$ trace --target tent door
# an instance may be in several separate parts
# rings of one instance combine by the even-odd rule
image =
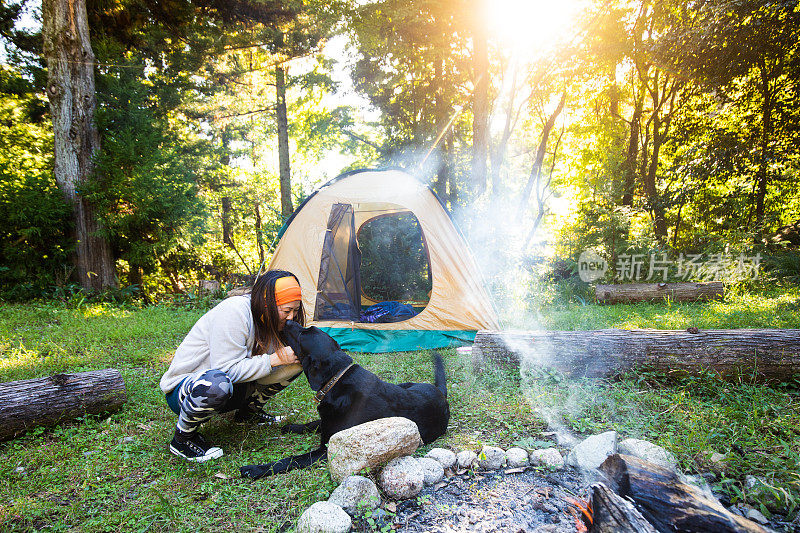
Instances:
[[[328,222],[322,251],[314,315],[314,320],[347,320],[358,321],[360,317],[361,284],[359,271],[361,259],[356,239],[353,205],[337,203],[332,206]]]

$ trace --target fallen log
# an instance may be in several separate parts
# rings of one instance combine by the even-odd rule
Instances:
[[[642,515],[631,502],[623,498],[612,491],[603,483],[597,483],[591,486],[592,494],[591,504],[592,514],[592,533],[657,533],[650,523],[646,521]]]
[[[55,375],[41,378],[8,382],[0,384],[0,440],[6,440],[36,427],[47,427],[88,414],[102,414],[111,413],[119,409],[126,400],[126,390],[124,382],[118,370],[114,368],[94,371]]]
[[[754,522],[731,513],[715,499],[704,494],[699,488],[681,482],[675,472],[631,456],[615,454],[606,459],[599,469],[606,476],[610,489],[623,497],[631,498],[643,517],[659,531],[679,532],[738,533],[767,533],[767,530]]]
[[[686,282],[682,283],[640,283],[595,285],[595,295],[598,302],[606,304],[623,303],[633,303],[649,301],[659,301],[667,299],[677,302],[687,302],[704,300],[719,299],[724,298],[724,286],[722,282]]]
[[[585,331],[500,331],[482,330],[477,333],[472,351],[473,365],[478,372],[488,364],[498,364],[515,368],[530,369],[549,367],[572,377],[607,377],[633,369],[644,368],[673,373],[697,374],[706,371],[714,372],[724,379],[733,380],[742,377],[762,382],[785,381],[800,373],[800,329],[761,329],[699,330],[690,327],[689,330],[626,330],[612,329]]]

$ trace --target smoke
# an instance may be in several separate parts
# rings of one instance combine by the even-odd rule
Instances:
[[[455,216],[467,229],[467,237],[473,254],[481,270],[495,304],[503,330],[500,337],[506,348],[519,359],[521,392],[534,414],[545,423],[559,445],[571,447],[579,440],[567,425],[581,418],[582,414],[597,395],[596,386],[588,381],[568,378],[554,369],[562,366],[556,358],[563,356],[563,348],[556,350],[546,335],[539,335],[554,321],[546,314],[551,310],[541,303],[546,300],[543,293],[550,290],[543,278],[548,261],[552,256],[555,237],[551,220],[546,219],[539,227],[533,241],[538,244],[524,251],[524,244],[533,223],[533,216],[516,218],[517,198],[502,198],[459,211]]]

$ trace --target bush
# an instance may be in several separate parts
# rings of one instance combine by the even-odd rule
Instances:
[[[52,174],[52,143],[47,122],[35,123],[29,115],[30,99],[4,95],[0,102],[0,299],[26,299],[42,295],[42,291],[64,279],[70,246],[68,236],[70,220],[70,208],[57,187]]]

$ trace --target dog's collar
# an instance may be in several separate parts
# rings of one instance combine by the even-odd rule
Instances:
[[[351,367],[355,366],[355,363],[352,363],[342,370],[336,375],[321,389],[315,394],[314,400],[318,403],[322,401],[326,395],[341,378]]]

